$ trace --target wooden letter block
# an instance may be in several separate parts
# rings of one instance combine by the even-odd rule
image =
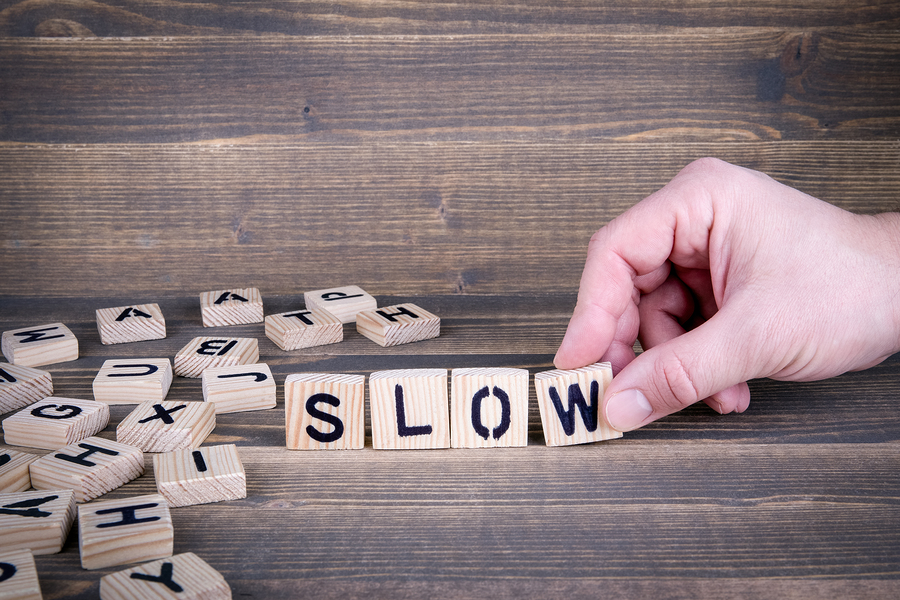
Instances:
[[[174,533],[169,508],[164,498],[156,494],[121,499],[93,502],[78,507],[79,535],[79,545],[82,568],[91,570],[138,562],[142,562],[171,556],[173,552]]]
[[[38,576],[33,554],[27,550],[22,550],[9,552],[0,550],[0,600],[42,600],[43,597],[40,588]]]
[[[144,460],[142,451],[137,448],[99,437],[91,437],[44,456],[31,464],[30,471],[33,488],[46,490],[63,489],[74,489],[76,502],[82,503],[107,493],[142,475],[144,471]]]
[[[163,401],[143,403],[118,424],[116,431],[116,437],[118,442],[139,448],[145,452],[153,453],[170,452],[181,449],[199,447],[216,426],[216,410],[213,404],[202,402]]]
[[[20,329],[3,332],[0,347],[4,356],[11,364],[33,367],[76,360],[78,356],[78,341],[72,332],[62,323],[54,323],[40,326]]]
[[[205,401],[214,404],[216,414],[239,412],[274,408],[276,404],[276,384],[269,367],[264,362],[251,365],[243,365],[207,368],[201,375],[203,397]]]
[[[374,372],[370,375],[369,383],[373,449],[423,449],[446,448],[450,447],[450,430],[447,379],[447,371],[443,369],[409,369]]]
[[[154,303],[99,309],[95,311],[98,330],[102,344],[107,345],[159,339],[166,338],[166,331],[165,320],[158,305]]]
[[[102,577],[100,581],[100,600],[230,600],[232,596],[230,586],[221,574],[194,553],[183,553],[141,565]]]
[[[265,335],[281,349],[286,351],[335,343],[343,341],[343,325],[341,320],[326,311],[314,307],[307,310],[300,310],[270,315],[265,318]]]
[[[528,373],[527,369],[505,368],[466,368],[453,370],[451,376],[451,424],[453,448],[513,447],[527,446],[528,438]]]
[[[50,491],[32,491],[9,494],[0,494],[0,546],[4,551],[29,550],[36,555],[51,554],[60,552],[76,516],[76,500],[74,492],[69,489]]]
[[[413,304],[407,303],[370,311],[360,312],[356,317],[356,323],[358,332],[383,347],[387,347],[429,339],[435,338],[440,335],[440,319],[435,315]]]
[[[596,363],[589,366],[572,370],[553,370],[535,374],[534,380],[535,386],[545,440],[547,446],[559,446],[581,444],[623,437],[622,433],[612,429],[606,421],[602,411],[602,401],[605,390],[612,380],[612,371],[610,363]]]
[[[223,366],[252,364],[258,362],[259,356],[258,341],[254,338],[234,338],[196,337],[176,354],[174,362],[174,374],[184,377],[199,378],[205,368]]]
[[[31,488],[31,484],[29,466],[39,458],[39,455],[34,455],[7,449],[0,448],[0,493],[13,493],[27,490]]]
[[[91,400],[85,400],[56,397],[50,397],[36,403],[7,418],[2,424],[6,444],[45,449],[58,449],[96,434],[107,426],[110,414],[108,405]]]
[[[246,498],[246,475],[235,444],[222,445],[182,450],[153,456],[154,470],[158,492],[166,499],[170,507],[178,507]]]
[[[113,359],[105,361],[93,382],[93,392],[95,400],[109,404],[133,404],[151,401],[162,401],[166,396],[173,378],[173,370],[168,358],[157,358],[155,359]]]
[[[304,293],[305,306],[309,309],[317,308],[326,311],[336,317],[343,323],[352,323],[359,312],[377,308],[377,300],[359,287],[354,285],[314,291]]]
[[[202,322],[205,327],[258,323],[263,321],[263,305],[261,295],[257,288],[243,288],[237,289],[204,292],[200,296]]]
[[[313,373],[288,374],[284,387],[285,399],[286,445],[289,450],[327,450],[360,449],[364,448],[364,416],[365,376],[359,375]]]
[[[53,391],[52,377],[49,372],[28,367],[6,363],[0,363],[0,414],[19,409],[52,395]]]

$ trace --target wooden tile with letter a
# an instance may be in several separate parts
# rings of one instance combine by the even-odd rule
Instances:
[[[360,449],[364,448],[364,419],[365,375],[315,373],[288,374],[284,386],[285,401],[286,445],[289,450],[329,450]]]
[[[352,323],[359,312],[377,308],[377,300],[358,286],[352,285],[321,290],[317,290],[304,293],[304,302],[307,309],[315,308],[324,310],[336,317],[343,323]]]
[[[153,455],[153,463],[157,490],[167,501],[170,507],[178,507],[246,498],[246,475],[235,444],[227,444],[196,449],[179,450],[174,452]]]
[[[369,376],[370,405],[372,425],[372,440],[374,449],[427,449],[450,448],[450,430],[447,383],[447,371],[443,369],[406,369],[374,372]]]
[[[188,552],[140,565],[102,577],[100,581],[100,600],[230,600],[232,596],[230,586],[221,574],[195,554]]]
[[[130,445],[149,453],[169,452],[180,449],[199,447],[216,426],[215,406],[209,403],[194,401],[165,401],[163,402],[148,402],[140,405],[120,422],[116,429],[116,438],[118,442]]]
[[[527,446],[528,422],[528,373],[527,369],[505,368],[465,368],[453,370],[451,376],[451,424],[453,448],[509,447]]]
[[[216,414],[250,411],[274,408],[276,404],[276,384],[269,367],[264,362],[251,365],[243,365],[207,368],[201,376],[203,399],[214,406]]]
[[[602,412],[602,401],[605,390],[612,380],[612,371],[610,363],[596,363],[589,366],[572,370],[553,370],[535,374],[534,380],[546,446],[558,446],[580,444],[622,437],[622,433],[612,429],[606,421]]]
[[[10,364],[33,367],[76,360],[78,356],[78,341],[72,332],[62,323],[52,323],[45,325],[19,329],[3,332],[0,342],[0,349]]]
[[[76,516],[76,502],[75,493],[70,488],[50,491],[39,490],[0,495],[0,546],[4,551],[29,550],[36,555],[53,554],[61,551]]]
[[[306,310],[299,310],[265,316],[265,335],[283,350],[287,351],[335,343],[343,341],[343,325],[340,319],[324,310],[313,308]]]
[[[9,449],[0,448],[0,493],[11,493],[24,491],[31,488],[30,471],[30,465],[37,460],[41,456],[33,454],[29,454]]]
[[[252,364],[258,362],[259,358],[258,341],[254,338],[200,337],[196,337],[186,345],[176,354],[174,362],[174,374],[184,377],[199,378],[205,369],[211,367]]]
[[[45,449],[58,449],[96,434],[107,426],[110,416],[108,405],[91,400],[85,400],[57,397],[50,397],[25,408],[4,420],[2,424],[6,444]]]
[[[261,294],[257,288],[243,288],[205,292],[200,295],[202,323],[204,327],[258,323],[263,321],[263,304]]]
[[[5,363],[0,363],[0,415],[21,408],[43,399],[53,394],[52,376],[49,372],[24,366]]]
[[[97,309],[95,313],[98,330],[102,344],[107,345],[161,339],[166,338],[166,327],[165,320],[158,305],[152,303],[109,308]]]
[[[173,552],[174,532],[169,508],[164,498],[159,493],[120,499],[92,502],[78,507],[79,537],[79,546],[82,568],[91,570],[138,562],[142,562],[171,556]]]
[[[168,358],[142,358],[140,359],[116,359],[106,360],[92,383],[94,400],[110,404],[135,404],[150,401],[163,401],[169,390],[173,377],[172,365]]]
[[[383,347],[392,346],[435,338],[440,335],[440,318],[414,304],[407,303],[374,310],[361,312],[356,317],[356,323],[358,332]]]
[[[0,600],[43,600],[37,571],[33,554],[27,550],[10,551],[0,550]]]

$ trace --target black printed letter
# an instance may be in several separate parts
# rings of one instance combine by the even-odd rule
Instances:
[[[566,435],[573,435],[575,430],[575,407],[577,406],[587,430],[593,433],[598,427],[599,382],[592,380],[590,388],[590,407],[588,407],[579,385],[575,382],[568,387],[568,409],[564,409],[560,398],[555,386],[549,387],[549,394],[554,407],[559,417],[561,424]]]
[[[428,435],[432,433],[433,429],[431,425],[411,426],[406,425],[404,396],[402,386],[398,383],[395,387],[395,397],[398,433],[399,437],[408,437],[420,435]]]
[[[309,436],[316,441],[323,443],[335,442],[342,437],[344,430],[344,426],[341,420],[336,416],[319,410],[315,405],[321,402],[337,408],[340,404],[340,399],[330,394],[324,393],[319,393],[309,397],[305,405],[307,413],[314,418],[324,421],[332,425],[335,429],[330,433],[324,433],[317,430],[310,425],[307,426],[306,430]]]

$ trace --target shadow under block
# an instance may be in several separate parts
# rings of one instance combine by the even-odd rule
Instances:
[[[116,438],[119,443],[130,445],[150,453],[170,452],[181,449],[199,447],[216,426],[216,410],[214,404],[195,401],[165,401],[163,402],[147,402],[140,405],[120,422],[116,429]]]
[[[78,507],[79,535],[79,546],[82,568],[90,570],[168,557],[173,554],[174,532],[169,508],[164,498],[158,493],[121,499],[91,502]]]
[[[377,302],[375,298],[356,285],[304,292],[304,301],[307,309],[318,309],[326,311],[344,323],[352,323],[359,312],[377,309]]]
[[[372,426],[372,441],[374,449],[434,449],[450,447],[450,427],[447,382],[447,371],[443,369],[408,369],[373,372],[369,377],[370,407]]]
[[[553,370],[535,374],[534,381],[546,446],[559,446],[581,444],[623,437],[622,433],[612,429],[606,421],[602,411],[602,401],[605,390],[612,380],[612,372],[610,363],[596,363],[587,367],[571,370]]]
[[[207,368],[201,375],[203,399],[214,406],[216,414],[221,414],[274,408],[276,404],[276,383],[269,367],[264,362],[251,365],[243,365]]]
[[[108,404],[135,404],[150,401],[163,401],[169,390],[173,377],[173,370],[169,358],[156,358],[154,359],[111,359],[104,362],[92,384],[94,400]]]
[[[364,420],[365,376],[361,375],[314,373],[288,374],[284,383],[286,435],[286,448],[294,450],[335,450],[362,449],[364,445]]]
[[[9,449],[4,449],[0,448],[0,493],[13,493],[27,490],[31,488],[30,471],[30,465],[37,460],[41,456],[16,451]]]
[[[258,362],[259,358],[258,341],[254,338],[204,337],[196,337],[177,353],[174,360],[174,374],[184,377],[199,378],[205,368],[223,366],[252,364]]]
[[[528,429],[528,394],[529,374],[526,369],[506,368],[464,368],[451,370],[451,447],[456,448],[519,447],[527,445]]]
[[[343,338],[343,324],[341,320],[326,311],[315,308],[293,311],[271,315],[265,317],[265,335],[281,349],[287,351],[341,342]]]
[[[99,309],[95,311],[97,325],[101,343],[107,345],[161,339],[166,338],[166,328],[165,321],[159,306],[154,303]]]
[[[108,405],[97,401],[54,397],[49,397],[23,409],[3,421],[2,426],[6,444],[28,447],[54,450],[95,435],[106,427],[109,422],[110,414]]]
[[[76,516],[76,494],[69,488],[50,491],[41,490],[7,494],[0,494],[0,546],[4,551],[29,550],[36,555],[53,554],[61,551]]]
[[[209,327],[258,323],[263,321],[263,306],[261,294],[257,288],[241,288],[236,289],[205,292],[200,295],[201,314],[203,327]]]
[[[37,571],[33,554],[27,550],[10,551],[0,550],[0,600],[43,600]]]
[[[180,507],[246,498],[246,475],[235,444],[227,444],[196,449],[186,449],[152,456],[157,489],[171,507]]]
[[[100,581],[100,600],[228,600],[232,598],[230,586],[221,574],[195,554],[190,552],[176,555],[140,565],[102,577]]]
[[[31,464],[30,471],[33,488],[45,490],[64,489],[74,490],[76,502],[83,503],[107,493],[142,475],[144,471],[144,462],[143,453],[139,448],[98,437],[91,437],[44,456]]]
[[[49,372],[24,366],[5,363],[0,363],[0,415],[8,412],[22,408],[52,395],[53,391],[52,377]]]
[[[33,367],[77,360],[79,351],[77,338],[63,323],[52,323],[45,325],[18,329],[3,332],[0,347],[8,362],[17,365]]]
[[[356,326],[358,332],[383,347],[387,347],[435,338],[440,335],[440,318],[433,314],[411,303],[406,303],[369,311],[360,312],[356,317]]]

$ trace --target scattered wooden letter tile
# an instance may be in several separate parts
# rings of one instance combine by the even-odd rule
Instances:
[[[75,494],[70,488],[51,491],[39,490],[0,495],[0,547],[5,551],[22,550],[26,549],[37,555],[57,553],[61,550],[76,516],[76,501]]]
[[[38,575],[33,554],[28,550],[9,551],[1,550],[0,555],[0,600],[42,600],[43,596],[41,592]]]
[[[166,396],[173,378],[173,371],[169,358],[150,358],[146,359],[111,359],[104,362],[93,382],[93,392],[95,400],[109,404],[134,404],[149,401],[162,401]]]
[[[78,341],[72,332],[62,323],[52,323],[45,325],[19,329],[3,332],[0,342],[0,348],[8,361],[13,364],[33,367],[76,360],[78,356]]]
[[[100,581],[100,600],[230,600],[232,596],[230,586],[221,574],[194,553],[183,553],[144,564],[102,577]]]
[[[91,400],[85,400],[57,397],[50,397],[30,405],[4,420],[2,424],[6,444],[45,449],[58,449],[96,434],[107,426],[110,414],[108,405]]]
[[[265,321],[265,335],[280,348],[286,351],[341,342],[343,338],[343,325],[341,320],[326,311],[315,308],[293,311],[266,316]]]
[[[52,377],[49,372],[24,366],[5,363],[0,363],[0,415],[21,408],[52,395],[53,391]]]
[[[535,374],[534,380],[535,387],[545,440],[547,446],[558,446],[580,444],[622,437],[622,433],[612,429],[606,421],[602,411],[602,401],[605,390],[612,380],[612,371],[610,363],[596,363],[589,366],[572,370],[553,370]]]
[[[144,460],[142,451],[135,447],[98,437],[91,437],[44,456],[31,464],[30,471],[33,488],[44,490],[65,489],[74,489],[76,501],[80,503],[88,501],[119,487],[143,474],[144,470]]]
[[[450,444],[450,430],[447,383],[447,371],[443,369],[407,369],[373,372],[369,378],[369,390],[373,449],[419,449],[448,448]]]
[[[196,449],[185,449],[153,456],[153,465],[158,492],[166,499],[170,507],[178,507],[246,498],[246,475],[235,444],[227,444]]]
[[[199,447],[216,426],[216,417],[215,406],[209,403],[194,401],[165,401],[161,402],[147,402],[140,405],[120,422],[116,429],[116,437],[118,442],[139,448],[143,451],[151,453],[169,452],[180,449]]]
[[[505,368],[465,368],[453,370],[451,374],[451,427],[453,448],[509,447],[527,446],[528,437],[528,373],[527,369]]]
[[[258,341],[254,338],[200,337],[196,337],[176,354],[174,362],[174,374],[184,377],[199,378],[205,369],[211,367],[252,364],[258,362],[259,356]]]
[[[98,330],[100,335],[101,343],[106,345],[151,340],[166,338],[166,331],[165,320],[158,305],[152,303],[100,309],[95,311]]]
[[[158,493],[121,499],[91,502],[78,507],[79,535],[79,545],[82,568],[91,570],[137,562],[142,562],[171,556],[173,552],[174,533],[169,508],[164,498]]]
[[[286,447],[293,450],[360,449],[364,448],[364,417],[365,377],[361,375],[314,373],[288,374],[284,384],[285,401]]]
[[[207,327],[256,323],[263,322],[263,306],[261,294],[257,288],[234,289],[205,292],[200,295],[201,313],[203,326]]]
[[[29,454],[9,449],[0,448],[0,493],[12,493],[24,491],[31,488],[30,472],[29,469],[30,465],[40,457],[39,455]]]
[[[407,303],[374,310],[361,312],[356,317],[357,331],[382,346],[386,347],[434,338],[440,336],[440,318],[433,314],[411,303]]]
[[[350,323],[355,320],[357,313],[377,308],[377,300],[356,285],[346,286],[314,291],[304,293],[305,306],[309,309],[314,308],[325,310],[337,318],[343,323]]]
[[[276,384],[269,367],[264,362],[251,365],[243,365],[207,368],[201,375],[203,398],[214,405],[216,414],[239,412],[274,408],[276,404]]]

